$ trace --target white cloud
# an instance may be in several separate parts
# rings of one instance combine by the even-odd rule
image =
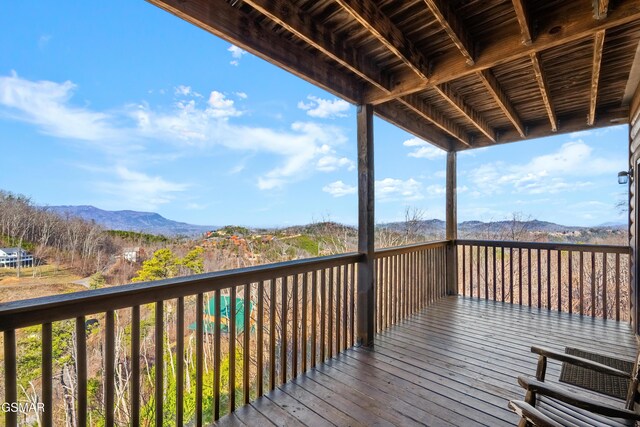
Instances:
[[[510,191],[515,193],[536,194],[554,194],[592,186],[591,182],[580,179],[589,176],[607,174],[614,174],[620,167],[619,162],[606,158],[594,156],[592,148],[581,140],[564,143],[556,152],[536,157],[526,164],[506,164],[502,162],[496,162],[482,165],[470,172],[469,176],[475,187],[472,194],[477,197]]]
[[[234,45],[231,45],[227,50],[230,52],[233,59],[230,62],[231,65],[238,66],[241,58],[248,53],[248,52]]]
[[[319,158],[316,166],[317,170],[324,172],[331,172],[343,167],[347,167],[347,170],[351,171],[355,169],[355,165],[353,161],[345,157],[338,158],[334,156],[329,155]]]
[[[190,86],[180,85],[175,88],[174,92],[176,95],[187,96],[191,93],[191,88]]]
[[[347,117],[347,113],[350,107],[350,104],[343,100],[337,99],[332,100],[324,99],[310,95],[306,98],[311,101],[305,104],[302,100],[298,104],[298,108],[306,111],[309,116],[317,118],[326,118]]]
[[[268,153],[279,157],[281,161],[255,179],[260,189],[278,188],[292,181],[304,179],[316,170],[327,171],[339,168],[353,169],[353,162],[337,154],[336,148],[348,141],[341,127],[309,122],[293,122],[288,129],[275,129],[232,123],[233,119],[242,115],[232,100],[220,92],[213,90],[207,99],[193,95],[193,90],[186,85],[176,88],[178,94],[190,95],[192,98],[179,100],[168,109],[157,109],[145,103],[129,106],[107,113],[71,106],[71,99],[76,87],[72,82],[30,81],[14,75],[0,78],[0,115],[34,124],[44,133],[60,138],[92,141],[94,147],[112,155],[119,164],[134,164],[148,160],[152,155],[145,148],[153,145],[153,152],[158,153],[161,146],[164,156],[178,155],[198,155],[198,150],[209,151],[216,146],[252,153]],[[143,155],[135,157],[131,153]]]
[[[170,182],[159,176],[150,176],[141,172],[133,171],[123,166],[117,166],[114,171],[115,173],[115,179],[96,183],[96,187],[106,193],[116,196],[122,201],[124,205],[135,209],[154,210],[160,205],[168,203],[173,200],[176,194],[186,191],[190,185],[185,184]]]
[[[92,111],[86,108],[71,106],[69,102],[77,86],[69,81],[59,83],[48,81],[32,81],[21,78],[15,72],[8,76],[0,76],[0,114],[15,119],[36,125],[46,134],[57,137],[88,141],[95,141],[107,139],[116,140],[122,136],[120,131],[112,125],[113,118],[109,114]]]
[[[357,187],[345,184],[345,183],[339,180],[329,184],[323,187],[322,191],[328,193],[334,197],[342,197],[348,195],[357,193]]]
[[[48,34],[42,34],[38,39],[38,46],[40,49],[44,49],[49,43],[52,38],[52,36]]]
[[[235,92],[235,95],[240,99],[247,99],[248,97],[248,95],[244,92]]]
[[[375,181],[375,192],[377,200],[382,201],[392,201],[403,200],[407,201],[414,200],[418,200],[423,198],[422,189],[422,184],[412,178],[405,180],[390,178]]]
[[[413,138],[403,142],[403,146],[412,148],[413,150],[407,156],[418,158],[426,158],[432,160],[446,156],[446,152],[443,150],[423,140],[417,138]]]

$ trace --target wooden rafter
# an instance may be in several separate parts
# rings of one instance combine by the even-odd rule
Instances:
[[[247,19],[246,15],[237,8],[232,7],[226,0],[191,0],[187,2],[180,0],[148,0],[153,4],[205,30],[234,44],[239,47],[276,65],[336,95],[356,104],[362,100],[360,86],[356,79],[332,66],[328,62],[318,60],[317,55],[300,49],[296,45],[272,32],[266,31],[252,19]]]
[[[335,61],[371,84],[385,91],[389,91],[390,83],[389,77],[383,74],[379,68],[355,49],[347,45],[330,29],[323,27],[312,20],[308,14],[298,12],[295,6],[288,0],[244,0],[244,3],[249,5],[263,14],[273,21]]]
[[[484,70],[476,73],[477,77],[481,80],[486,88],[503,112],[511,122],[519,134],[523,139],[526,135],[526,130],[519,116],[512,105],[508,97],[493,74],[490,70]]]
[[[598,86],[602,59],[605,34],[604,30],[595,33],[594,41],[592,71],[590,95],[590,106],[587,124],[592,127],[595,121],[598,91]]]
[[[596,20],[600,20],[606,18],[608,14],[609,0],[593,0],[594,13],[594,17]]]
[[[434,87],[434,89],[454,108],[460,113],[481,132],[492,141],[495,142],[495,132],[491,128],[483,117],[476,111],[466,104],[462,98],[456,93],[453,90],[447,83]]]
[[[424,0],[428,8],[456,46],[465,59],[468,65],[473,65],[475,61],[473,43],[471,38],[458,15],[453,10],[450,2],[446,0]]]
[[[588,37],[592,37],[596,31],[604,30],[640,20],[640,0],[620,0],[616,8],[609,11],[607,19],[598,21],[593,19],[593,13],[591,8],[582,7],[582,3],[568,2],[559,6],[554,14],[540,26],[535,39],[530,45],[522,45],[522,35],[518,32],[504,37],[484,47],[477,55],[475,65],[468,66],[465,59],[457,52],[444,55],[435,63],[428,83],[412,74],[395,75],[392,93],[386,93],[374,88],[368,90],[364,95],[364,102],[376,104],[413,93],[422,91],[430,87],[467,76],[492,67],[526,57],[532,54]],[[555,31],[558,27],[562,31]]]
[[[415,47],[411,41],[406,38],[402,32],[379,8],[373,0],[335,0],[338,4],[374,36],[390,51],[404,62],[420,80],[427,80],[429,77],[429,60]]]
[[[544,72],[540,63],[540,55],[537,53],[532,53],[530,57],[536,79],[541,95],[544,104],[550,121],[551,129],[553,132],[557,131],[557,121],[551,97],[549,91],[549,87]]]
[[[398,100],[417,115],[425,119],[443,131],[467,146],[471,146],[471,139],[467,133],[455,123],[449,119],[445,117],[431,106],[422,101],[415,95],[411,95],[399,98]]]
[[[438,129],[432,126],[427,125],[425,121],[420,119],[417,115],[412,116],[408,114],[398,114],[398,109],[392,107],[392,103],[386,103],[374,107],[375,114],[379,117],[420,138],[431,142],[445,150],[452,149],[451,139],[448,134],[443,133]]]
[[[526,8],[525,0],[512,0],[514,8],[520,28],[522,39],[522,43],[525,45],[530,45],[532,42],[532,34],[530,26],[529,14]]]

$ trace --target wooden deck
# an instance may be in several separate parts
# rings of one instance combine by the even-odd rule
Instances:
[[[218,422],[219,425],[364,426],[413,426],[418,425],[441,426],[500,426],[515,425],[518,419],[507,407],[507,400],[524,396],[515,379],[521,374],[534,375],[537,358],[528,350],[533,343],[562,351],[565,346],[575,346],[602,353],[610,353],[631,360],[635,354],[636,342],[629,324],[487,301],[460,297],[449,297],[415,315],[408,320],[377,335],[374,350],[354,348],[322,365]],[[559,376],[560,365],[550,361],[547,379],[554,382]]]

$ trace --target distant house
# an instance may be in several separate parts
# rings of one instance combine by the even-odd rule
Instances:
[[[16,247],[12,247],[10,248],[0,248],[0,267],[10,268],[14,268],[18,266],[19,262],[21,266],[33,266],[33,256],[24,249],[20,249]]]
[[[145,253],[143,248],[139,247],[131,247],[127,248],[124,248],[122,258],[130,262],[137,262],[141,261],[144,257]]]

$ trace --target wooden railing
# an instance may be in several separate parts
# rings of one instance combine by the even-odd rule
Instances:
[[[207,423],[236,408],[239,402],[247,403],[344,350],[354,344],[355,288],[356,263],[363,258],[358,254],[346,254],[131,285],[9,303],[0,307],[0,329],[4,334],[4,402],[27,402],[26,394],[46,408],[38,421],[45,426],[57,425],[62,420],[72,418],[72,425],[130,425],[171,423],[177,425]],[[26,365],[23,342],[32,335],[42,343],[37,355],[41,361],[30,366],[41,370],[40,378],[32,381],[30,391],[20,382]],[[7,427],[34,421],[18,417],[17,412],[7,411],[5,417]],[[89,317],[100,325],[95,329],[87,328]],[[66,345],[59,342],[68,338]]]
[[[0,306],[0,329],[3,333],[3,359],[4,390],[0,390],[0,400],[6,402],[37,402],[44,405],[45,412],[27,415],[5,411],[6,426],[35,423],[49,427],[68,420],[70,425],[203,425],[213,421],[303,373],[355,344],[357,263],[365,261],[363,255],[352,253],[129,285],[8,303]],[[377,251],[375,258],[377,301],[376,327],[380,330],[400,321],[445,294],[444,266],[446,241]]]
[[[439,241],[423,244],[419,244],[381,250],[377,251],[374,265],[376,281],[376,331],[381,331],[401,321],[446,295],[446,253],[447,241]]]
[[[629,267],[629,247],[621,246],[542,243],[488,241],[476,240],[457,240],[458,254],[458,291],[460,295],[531,306],[608,319],[630,320]]]

